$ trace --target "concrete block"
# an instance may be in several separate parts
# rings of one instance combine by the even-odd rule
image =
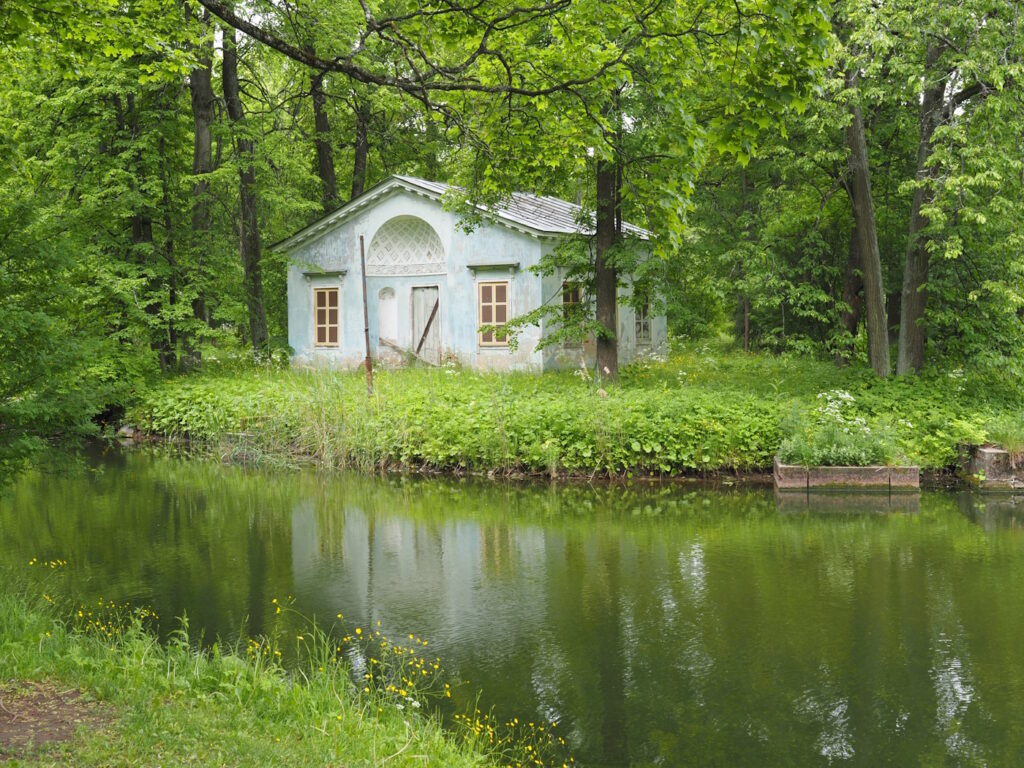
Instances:
[[[789,465],[781,464],[776,456],[774,463],[773,474],[776,488],[783,490],[802,490],[806,491],[808,487],[808,468],[798,465]]]
[[[920,488],[920,471],[918,467],[914,466],[897,466],[889,468],[889,481],[890,489],[897,490],[905,489],[910,490],[916,490]]]
[[[991,447],[979,447],[974,452],[969,465],[969,472],[972,476],[982,474],[984,475],[986,483],[993,482],[1006,481],[1014,475],[1009,453],[1002,449]]]
[[[848,487],[889,489],[889,468],[882,466],[858,467],[826,467],[813,467],[808,470],[808,488],[839,488]]]

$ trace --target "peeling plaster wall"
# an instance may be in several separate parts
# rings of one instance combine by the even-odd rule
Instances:
[[[359,241],[362,234],[367,252],[379,228],[396,216],[416,216],[429,224],[437,234],[446,253],[446,273],[367,277],[371,353],[392,364],[402,359],[402,354],[380,343],[377,313],[378,296],[384,287],[394,290],[397,309],[397,345],[411,351],[419,340],[412,338],[412,290],[416,287],[438,286],[440,299],[438,318],[443,358],[450,356],[469,367],[502,370],[542,368],[542,356],[534,350],[541,333],[538,327],[527,328],[521,336],[518,349],[479,347],[477,330],[477,282],[502,279],[510,282],[510,317],[526,311],[539,304],[540,279],[527,270],[541,257],[541,239],[497,225],[486,225],[468,234],[457,227],[458,218],[433,200],[401,189],[297,248],[291,255],[288,277],[289,344],[294,350],[293,362],[299,365],[345,368],[360,365],[365,355]],[[313,290],[325,287],[339,287],[340,321],[338,348],[314,346]],[[519,262],[519,269],[469,269],[470,264]],[[343,277],[304,276],[303,271],[347,271]]]
[[[624,284],[618,290],[617,332],[619,364],[624,365],[642,356],[665,356],[668,350],[667,329],[667,318],[663,315],[650,315],[651,339],[649,344],[637,345],[635,329],[635,311],[627,302],[631,294],[631,280],[629,275],[622,275],[619,280]],[[596,365],[596,344],[593,335],[589,335],[582,343],[574,344],[564,343],[543,348],[544,369],[579,368],[582,361],[590,370]],[[542,293],[545,301],[550,301],[557,304],[561,302],[561,292],[564,275],[545,275],[543,279]],[[554,248],[554,242],[544,242],[543,255],[548,255]]]
[[[412,290],[417,287],[437,286],[439,291],[439,314],[442,360],[451,358],[468,367],[489,370],[538,370],[561,367],[579,367],[581,355],[591,367],[595,360],[593,339],[583,345],[535,350],[543,329],[534,325],[523,330],[515,352],[506,347],[481,347],[477,331],[477,284],[482,281],[508,280],[510,284],[510,318],[533,309],[545,301],[561,302],[561,278],[554,276],[537,276],[528,270],[556,245],[552,238],[540,238],[497,224],[483,225],[469,234],[458,228],[458,217],[430,198],[399,188],[293,250],[287,277],[289,343],[294,351],[293,363],[300,366],[350,368],[360,365],[365,356],[359,238],[362,234],[367,252],[378,230],[396,216],[416,216],[429,224],[437,235],[446,255],[446,271],[441,274],[403,274],[367,277],[371,355],[386,365],[400,365],[419,341],[412,338]],[[339,347],[315,347],[314,342],[313,291],[327,286],[339,288]],[[393,289],[397,311],[397,344],[406,354],[380,343],[377,306],[381,289]],[[621,304],[619,312],[619,349],[621,362],[626,363],[635,357],[633,309]],[[665,350],[667,335],[665,317],[652,317],[652,351]],[[519,263],[519,268],[470,269],[468,265]],[[343,276],[304,276],[307,271],[342,272]]]

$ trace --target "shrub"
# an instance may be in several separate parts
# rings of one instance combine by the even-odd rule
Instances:
[[[806,415],[802,413],[789,418],[783,428],[786,435],[779,448],[779,460],[785,463],[809,466],[862,466],[888,464],[905,460],[888,425],[881,421],[870,427],[866,418],[856,412],[854,396],[844,390],[833,390],[817,395],[817,405]]]

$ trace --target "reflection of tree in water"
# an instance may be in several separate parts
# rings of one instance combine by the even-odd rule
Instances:
[[[480,525],[480,557],[483,564],[485,574],[491,577],[499,577],[505,575],[512,575],[515,564],[513,556],[513,532],[507,525],[499,523],[488,525]]]
[[[78,473],[65,477],[30,474],[21,479],[8,499],[0,503],[0,526],[6,534],[0,557],[17,564],[23,552],[59,552],[71,564],[63,576],[68,597],[83,604],[100,598],[151,605],[161,617],[161,631],[168,632],[176,628],[173,618],[187,614],[193,630],[211,641],[218,636],[233,637],[248,624],[250,630],[261,631],[271,588],[283,594],[291,589],[290,521],[281,504],[296,489],[267,483],[266,477],[242,471],[228,473],[214,464],[155,458],[139,453],[128,455],[119,471],[104,463],[103,471]],[[32,509],[31,525],[26,525],[19,510]]]
[[[26,478],[0,503],[1,557],[12,563],[29,557],[66,556],[70,589],[83,596],[102,583],[104,597],[154,595],[164,616],[187,609],[195,626],[230,634],[248,611],[258,626],[271,598],[296,593],[300,611],[331,617],[341,609],[354,624],[381,621],[388,634],[425,636],[446,667],[471,682],[459,695],[496,708],[496,714],[556,721],[585,763],[684,765],[804,765],[1014,762],[1024,748],[1024,670],[1018,642],[1024,628],[1024,591],[1005,588],[1024,576],[1024,541],[1018,529],[974,505],[962,513],[954,496],[923,495],[918,514],[852,514],[846,509],[819,516],[817,503],[780,515],[771,494],[753,490],[713,493],[677,487],[546,486],[294,473],[281,475],[132,455],[120,467],[61,480]]]

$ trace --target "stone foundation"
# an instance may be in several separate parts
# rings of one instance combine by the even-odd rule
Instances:
[[[858,467],[827,466],[809,467],[781,464],[776,457],[773,472],[776,488],[784,490],[837,489],[848,488],[890,490],[917,490],[920,486],[920,468],[911,466],[895,467],[880,466]]]
[[[989,446],[982,446],[968,450],[965,463],[965,472],[970,480],[978,485],[982,489],[1017,489],[1024,488],[1024,467],[1015,467],[1008,452],[1000,448]]]

